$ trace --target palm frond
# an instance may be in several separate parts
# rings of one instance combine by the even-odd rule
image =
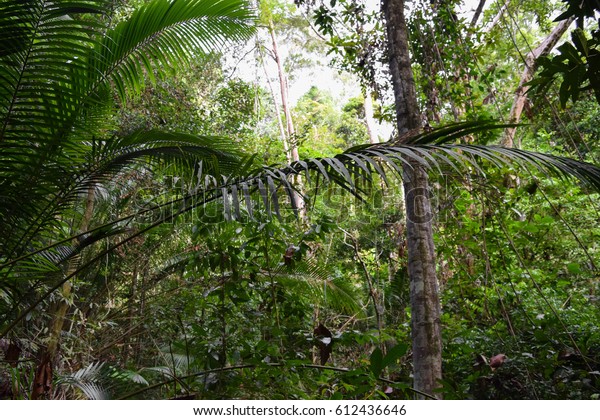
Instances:
[[[94,400],[106,400],[130,390],[137,385],[149,386],[148,381],[138,372],[117,368],[100,361],[96,361],[70,374],[58,377],[57,385],[71,389],[79,389],[87,399]]]
[[[70,375],[60,378],[58,382],[59,385],[64,385],[79,388],[88,399],[95,400],[105,400],[109,398],[109,394],[102,384],[106,379],[108,375],[103,362],[95,362],[79,370]]]
[[[252,34],[253,14],[244,0],[154,0],[146,4],[129,19],[107,31],[99,19],[91,19],[89,15],[105,15],[111,11],[112,2],[108,0],[78,0],[66,2],[47,2],[42,0],[2,1],[0,9],[0,216],[6,222],[1,225],[0,237],[8,243],[20,245],[16,248],[1,246],[0,257],[10,258],[25,249],[40,246],[31,242],[35,238],[43,238],[45,230],[52,230],[53,240],[61,227],[57,216],[87,189],[136,161],[154,159],[204,158],[208,169],[211,162],[219,162],[225,173],[236,165],[224,152],[224,142],[213,139],[200,145],[197,138],[185,136],[159,138],[155,133],[138,134],[122,139],[113,138],[102,142],[91,138],[89,131],[85,136],[78,128],[100,105],[110,102],[107,93],[110,85],[124,84],[130,90],[142,84],[145,77],[162,68],[172,68],[212,49],[220,48],[226,40],[240,40]],[[222,151],[215,152],[218,144]]]
[[[364,315],[364,305],[357,299],[358,293],[352,289],[351,285],[337,278],[332,277],[331,272],[327,267],[319,266],[315,261],[307,260],[308,261],[296,262],[292,268],[281,266],[274,274],[274,278],[284,285],[292,290],[298,291],[303,296],[310,296],[312,300],[316,302],[323,307],[331,308],[336,310],[345,315],[352,316],[361,314]]]
[[[0,51],[0,143],[20,142],[11,146],[26,154],[32,144],[23,143],[28,139],[33,142],[42,138],[48,141],[64,137],[69,128],[61,124],[80,111],[81,99],[79,94],[82,75],[87,72],[85,60],[94,45],[94,36],[103,29],[97,23],[76,18],[76,14],[84,12],[100,14],[105,11],[107,0],[96,0],[61,2],[49,2],[37,0],[5,1],[0,6],[0,44],[7,46]]]
[[[229,180],[223,187],[229,195],[233,189],[242,189],[244,200],[237,194],[238,200],[232,201],[232,213],[239,214],[239,206],[246,207],[248,216],[252,217],[253,207],[262,202],[268,215],[278,216],[281,211],[281,199],[298,192],[290,181],[293,176],[304,175],[312,186],[311,192],[317,194],[320,187],[334,184],[361,199],[365,192],[360,186],[372,184],[375,175],[386,182],[389,172],[403,177],[402,164],[418,164],[443,176],[452,174],[459,177],[468,177],[476,174],[485,177],[487,165],[521,171],[536,171],[546,176],[564,180],[575,179],[595,191],[600,191],[600,168],[592,164],[561,156],[556,156],[544,153],[492,146],[451,143],[466,135],[507,126],[484,121],[453,124],[427,133],[404,139],[403,143],[393,142],[357,146],[331,158],[314,158],[289,164],[283,167],[264,167],[251,176]],[[259,199],[254,201],[250,198],[253,193]],[[289,205],[293,210],[295,204],[290,201]],[[425,140],[433,144],[422,144]]]
[[[131,18],[121,23],[107,33],[91,58],[89,66],[97,72],[97,84],[111,80],[123,100],[127,95],[127,90],[139,91],[143,83],[142,74],[152,75],[156,71],[175,68],[195,57],[190,51],[200,54],[222,47],[228,40],[238,41],[246,39],[252,35],[254,15],[246,1],[238,0],[154,0],[135,11]]]
[[[108,30],[100,23],[81,15],[111,13],[110,0],[84,0],[64,2],[48,2],[41,0],[7,1],[0,4],[0,114],[0,144],[13,140],[21,153],[28,153],[22,142],[28,137],[34,142],[44,141],[59,147],[88,110],[107,99],[103,95],[112,84],[124,100],[128,91],[139,91],[144,82],[145,77],[176,68],[198,56],[223,47],[227,41],[238,41],[248,38],[253,32],[253,12],[244,0],[154,0],[147,3],[128,19]]]

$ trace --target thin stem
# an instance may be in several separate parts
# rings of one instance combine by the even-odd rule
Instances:
[[[250,369],[255,369],[263,367],[285,367],[286,363],[268,363],[261,365],[249,364],[230,366],[208,370],[198,372],[185,376],[181,376],[177,379],[182,380],[192,378],[199,376],[204,376],[213,373],[235,370]],[[162,386],[167,385],[176,379],[170,379],[168,380],[154,384],[138,390],[130,392],[117,398],[118,400],[122,400],[134,397],[147,391],[158,388]],[[348,372],[353,371],[352,369],[329,366],[325,366],[312,364],[293,365],[294,368],[325,370],[340,372]],[[429,399],[436,400],[436,397],[413,388],[407,387],[406,389]],[[402,384],[382,377],[378,377],[377,380],[390,385]]]

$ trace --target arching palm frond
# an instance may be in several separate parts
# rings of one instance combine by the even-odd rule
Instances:
[[[59,215],[81,200],[90,189],[101,183],[107,182],[119,173],[142,165],[148,169],[152,169],[166,162],[170,164],[187,165],[192,173],[199,170],[198,163],[203,161],[202,170],[206,173],[232,175],[242,167],[241,157],[229,149],[222,138],[168,133],[152,132],[136,132],[127,137],[104,140],[93,139],[89,142],[72,144],[65,146],[60,156],[55,156],[55,164],[48,168],[40,169],[43,181],[51,179],[52,183],[42,181],[25,188],[17,182],[3,186],[4,197],[8,198],[0,209],[0,213],[9,223],[0,223],[0,231],[5,247],[2,251],[5,256],[18,255],[24,250],[34,245],[30,242],[35,239],[40,240],[46,231],[55,236],[48,241],[56,241],[57,224],[61,223]],[[12,249],[7,247],[11,242],[19,248]]]
[[[83,159],[70,161],[69,170],[62,178],[54,177],[56,189],[39,196],[35,202],[21,204],[8,211],[20,223],[0,225],[5,236],[2,242],[4,259],[0,263],[0,292],[4,292],[14,304],[12,308],[3,312],[9,319],[26,297],[44,289],[48,295],[58,286],[91,267],[104,253],[90,257],[84,264],[79,263],[83,251],[92,245],[107,238],[118,236],[124,241],[135,238],[147,230],[133,229],[130,223],[141,217],[153,220],[151,227],[173,220],[176,216],[197,205],[216,200],[221,193],[221,188],[213,187],[225,176],[233,177],[245,172],[248,163],[223,144],[222,138],[157,132],[137,132],[129,136],[111,141],[93,141]],[[88,231],[71,233],[65,229],[64,216],[92,190],[100,183],[108,183],[119,174],[136,168],[157,169],[165,162],[170,165],[174,164],[181,173],[187,167],[202,186],[212,186],[192,203],[187,203],[188,197],[179,197],[163,203],[159,200],[150,208],[133,209],[130,214],[102,225],[93,224]],[[73,262],[79,267],[65,277],[65,267],[73,267]],[[26,222],[22,222],[30,213],[32,217]],[[18,240],[9,241],[12,236]]]
[[[84,398],[91,400],[103,400],[110,399],[129,391],[138,386],[149,386],[148,381],[138,372],[118,368],[103,362],[94,362],[70,374],[62,376],[59,375],[56,382],[60,390],[64,390],[76,394],[72,391],[78,390],[82,393]]]
[[[172,71],[201,54],[220,48],[231,40],[238,41],[246,39],[254,33],[250,24],[254,16],[247,3],[241,0],[188,0],[184,1],[154,0],[135,11],[131,17],[106,33],[91,59],[89,67],[97,72],[96,83],[104,83],[109,80],[115,85],[122,99],[126,98],[128,89],[138,92],[144,80],[139,76],[147,74],[151,77],[156,72]]]
[[[208,162],[221,160],[221,168],[234,167],[220,150],[225,142],[212,140],[198,144],[198,139],[182,136],[177,139],[166,134],[160,139],[156,133],[137,134],[128,138],[100,141],[92,137],[96,129],[98,110],[112,102],[108,89],[115,85],[123,100],[126,91],[136,91],[147,77],[174,68],[213,49],[221,48],[227,42],[240,40],[252,35],[253,13],[244,0],[154,0],[147,3],[128,19],[107,30],[101,21],[112,12],[112,0],[84,0],[49,2],[41,0],[3,1],[0,6],[0,214],[3,221],[0,234],[4,241],[27,248],[30,238],[35,237],[42,226],[56,222],[56,214],[91,184],[114,173],[116,169],[143,157],[175,159],[178,155],[201,157],[211,156]],[[11,256],[15,251],[3,246],[0,255]]]
[[[109,372],[103,362],[95,362],[75,372],[70,375],[59,378],[58,383],[60,385],[79,389],[87,399],[96,400],[103,400],[108,399],[108,393],[104,386],[103,382],[110,377]]]
[[[600,192],[600,168],[592,164],[565,157],[518,149],[468,144],[451,144],[465,135],[506,126],[484,122],[475,123],[469,122],[450,125],[424,134],[417,134],[405,139],[401,143],[394,141],[386,143],[360,145],[330,158],[317,158],[292,163],[283,167],[266,167],[250,177],[229,180],[226,186],[229,192],[229,199],[240,196],[240,200],[233,200],[230,204],[232,214],[240,211],[236,206],[246,206],[248,214],[252,215],[252,206],[261,203],[269,214],[279,215],[282,207],[280,201],[285,200],[294,212],[297,206],[294,202],[294,187],[290,180],[292,176],[303,175],[313,187],[311,191],[317,194],[319,187],[334,184],[359,198],[366,192],[360,185],[372,185],[375,175],[387,182],[390,173],[403,176],[402,165],[414,162],[440,174],[466,177],[477,175],[485,177],[488,164],[500,168],[511,168],[517,171],[539,172],[545,176],[564,180],[575,179],[596,192]],[[256,196],[256,201],[250,200],[251,195]]]
[[[122,101],[130,93],[138,91],[146,79],[177,68],[191,60],[200,60],[205,53],[222,48],[228,42],[246,39],[253,33],[253,13],[246,0],[152,0],[117,25],[111,26],[114,0],[47,1],[43,0],[9,0],[0,2],[0,219],[0,307],[3,317],[1,323],[11,318],[24,302],[40,302],[66,278],[79,273],[81,253],[92,244],[107,237],[123,234],[135,236],[120,219],[103,226],[90,226],[88,232],[81,232],[72,224],[83,215],[86,199],[99,183],[110,183],[113,178],[124,171],[142,167],[151,170],[166,162],[189,168],[191,173],[198,173],[200,169],[214,180],[236,174],[245,164],[221,138],[154,133],[137,133],[121,138],[111,137],[105,112],[111,109],[115,90]],[[179,210],[173,209],[158,220],[171,220]]]
[[[0,108],[0,143],[14,142],[23,151],[27,151],[26,146],[40,146],[35,141],[55,139],[55,142],[66,135],[62,123],[78,111],[81,104],[81,88],[86,70],[85,59],[94,48],[94,36],[103,29],[92,20],[87,22],[77,17],[81,13],[100,15],[104,13],[107,1],[50,2],[35,0],[5,1],[0,4]],[[35,154],[35,150],[28,153]]]
[[[89,0],[49,2],[41,0],[22,1],[7,1],[0,4],[0,122],[0,143],[12,140],[17,141],[50,142],[58,148],[78,124],[84,124],[86,112],[107,99],[106,92],[112,82],[124,100],[127,88],[137,92],[147,76],[173,70],[207,52],[221,48],[229,41],[239,41],[252,35],[253,13],[244,0],[152,0],[135,12],[130,18],[107,30],[99,19],[90,18],[90,15],[103,16],[112,13],[110,0]]]

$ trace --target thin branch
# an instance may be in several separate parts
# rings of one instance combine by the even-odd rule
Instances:
[[[481,15],[486,2],[486,0],[480,0],[472,19],[470,25],[471,29],[474,29],[480,16]]]
[[[566,333],[578,354],[581,355],[589,371],[593,370],[588,360],[593,360],[584,354],[579,347],[573,336],[560,316],[555,308],[545,295],[542,289],[526,265],[516,247],[504,223],[500,222],[499,225],[505,235],[521,266],[528,274],[529,278],[538,292],[542,299],[550,309]]]
[[[188,375],[179,377],[179,380],[182,380],[215,373],[235,370],[250,369],[255,369],[263,367],[284,367],[289,366],[284,363],[267,363],[263,365],[249,364],[230,366],[203,371]],[[155,389],[173,382],[176,379],[172,379],[157,383],[138,390],[130,392],[117,398],[119,401],[133,397],[150,390]],[[337,372],[350,372],[354,369],[318,365],[314,364],[302,364],[298,365],[293,365],[288,367],[334,371]],[[430,399],[434,400],[438,399],[431,395],[415,389],[408,387],[406,389]],[[400,383],[378,376],[377,380],[392,385],[399,385]]]

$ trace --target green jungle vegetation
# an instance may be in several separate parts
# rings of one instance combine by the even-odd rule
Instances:
[[[0,0],[0,399],[598,399],[600,395],[600,203],[600,69],[598,1],[533,1],[389,0],[380,2],[352,0]],[[426,257],[413,228],[416,224],[431,233],[433,289],[419,286],[425,271],[413,268]],[[441,346],[415,344],[426,322]],[[409,44],[394,44],[390,38],[401,18]],[[338,91],[317,86],[324,73],[344,86]],[[398,92],[399,81],[417,92],[412,103]],[[388,64],[400,56],[406,62],[399,77]],[[417,305],[424,304],[434,320],[421,322]],[[418,124],[402,124],[403,106]],[[410,184],[426,172],[424,188]],[[304,85],[298,99],[289,94]],[[429,385],[420,379],[433,371]]]

